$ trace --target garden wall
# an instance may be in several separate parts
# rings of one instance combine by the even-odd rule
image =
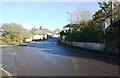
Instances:
[[[103,43],[94,43],[82,42],[72,42],[73,47],[74,46],[83,48],[87,49],[96,50],[103,51],[105,46]],[[71,42],[62,40],[61,41],[66,44],[71,45]]]

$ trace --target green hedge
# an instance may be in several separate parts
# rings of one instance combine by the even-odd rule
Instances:
[[[91,42],[100,43],[104,42],[104,32],[102,30],[98,30],[86,28],[82,29],[82,30],[78,32],[76,32],[68,33],[70,32],[66,33],[66,35],[65,40],[70,41],[72,38],[72,41],[77,42]]]

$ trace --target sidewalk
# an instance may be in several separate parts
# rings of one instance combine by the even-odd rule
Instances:
[[[0,68],[0,78],[4,77],[7,78],[12,78],[12,75],[7,71],[1,67]]]
[[[5,44],[0,45],[0,47],[4,47],[13,46],[25,46],[30,43],[21,43],[19,44],[11,44],[5,45],[7,44],[3,45]]]
[[[14,45],[0,45],[0,47],[3,47],[12,46]]]

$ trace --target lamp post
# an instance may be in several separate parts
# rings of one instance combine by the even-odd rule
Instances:
[[[70,41],[72,46],[72,13],[68,12],[66,13],[70,15],[70,30],[69,28],[70,32]]]
[[[72,24],[72,14],[69,12],[66,13],[70,15],[70,24]]]

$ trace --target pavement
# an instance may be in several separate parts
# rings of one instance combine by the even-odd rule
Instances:
[[[0,68],[0,78],[3,76],[8,76],[12,76],[10,73],[1,67]],[[8,77],[8,78],[9,78],[10,77]]]
[[[2,47],[2,67],[11,73],[12,75],[17,76],[118,76],[119,74],[119,66],[117,63],[116,57],[100,55],[98,54],[93,54],[86,51],[80,50],[76,50],[71,48],[65,47],[62,46],[57,44],[57,38],[54,38],[50,39],[43,41],[31,43],[24,46],[22,44],[21,46],[19,45],[14,46]]]

